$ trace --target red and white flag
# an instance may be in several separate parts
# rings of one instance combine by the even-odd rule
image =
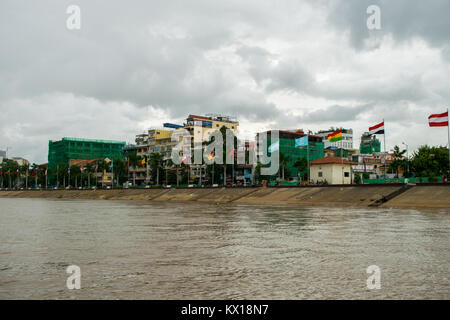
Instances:
[[[384,121],[374,126],[370,127],[369,128],[369,133],[370,135],[379,134],[384,134]]]
[[[449,125],[448,116],[448,111],[440,114],[433,114],[428,117],[429,125],[431,127],[440,127],[447,126]]]

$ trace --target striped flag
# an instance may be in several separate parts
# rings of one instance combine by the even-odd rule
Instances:
[[[336,142],[342,140],[342,130],[338,130],[332,133],[328,134],[328,137],[327,137],[330,142]]]
[[[383,134],[385,133],[384,128],[384,121],[374,126],[370,127],[369,128],[369,133],[370,135]]]
[[[440,127],[449,126],[448,115],[448,111],[440,114],[433,114],[428,117],[429,125],[431,127]]]

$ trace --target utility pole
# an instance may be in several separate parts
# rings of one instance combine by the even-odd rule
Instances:
[[[448,143],[449,159],[449,169],[448,173],[450,177],[450,121],[448,117],[447,116],[447,120],[448,136]],[[449,110],[447,107],[447,115],[449,111]]]
[[[406,161],[407,167],[407,176],[409,176],[409,156],[408,145],[406,143],[402,142],[402,144],[406,146],[407,157]]]

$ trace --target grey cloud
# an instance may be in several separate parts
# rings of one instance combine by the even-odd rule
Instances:
[[[374,107],[374,104],[365,104],[363,105],[353,106],[349,106],[333,105],[323,109],[321,109],[306,113],[306,115],[299,118],[304,122],[310,123],[308,122],[316,123],[332,121],[340,122],[343,121],[350,121],[358,119],[358,115]]]
[[[126,3],[106,1],[77,0],[82,12],[82,28],[78,31],[66,30],[66,7],[74,1],[42,1],[2,0],[0,6],[0,112],[0,147],[14,144],[14,154],[45,162],[48,140],[69,136],[115,139],[132,141],[135,134],[149,126],[159,125],[164,121],[180,122],[188,113],[226,113],[262,127],[299,128],[307,129],[342,122],[366,130],[361,121],[369,122],[384,116],[402,128],[421,128],[428,112],[441,109],[449,98],[450,72],[448,3],[443,1],[325,0],[311,1],[237,1],[155,1],[133,0]],[[369,4],[379,4],[382,11],[382,31],[369,33],[366,27],[366,9]],[[392,35],[401,46],[386,44],[384,35]],[[414,47],[413,39],[418,37],[426,40],[425,47]],[[420,143],[438,139],[424,135]],[[375,45],[366,46],[366,39],[375,39]],[[442,48],[441,57],[431,52]]]
[[[364,40],[373,37],[389,34],[393,35],[394,39],[400,42],[409,41],[415,37],[419,37],[423,39],[433,46],[440,47],[450,42],[450,21],[447,16],[450,11],[450,2],[446,0],[414,1],[408,0],[398,0],[394,1],[386,0],[332,0],[323,2],[329,6],[329,22],[342,29],[350,31],[352,44],[357,48],[361,49],[365,47]],[[366,25],[368,15],[365,11],[369,5],[378,5],[381,10],[381,30],[377,30],[369,31]]]

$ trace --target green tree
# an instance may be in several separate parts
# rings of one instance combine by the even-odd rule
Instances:
[[[362,182],[361,174],[359,173],[355,173],[354,176],[354,183],[357,184],[361,184]]]
[[[163,163],[163,156],[162,154],[157,152],[154,152],[150,154],[149,159],[150,166],[151,168],[153,182],[156,174],[156,179],[157,183],[155,184],[159,185],[159,173]]]
[[[282,177],[282,181],[286,180],[285,179],[285,170],[291,160],[291,156],[289,155],[287,155],[283,152],[279,152],[279,165],[281,169]]]
[[[399,175],[399,168],[403,167],[404,169],[406,163],[404,157],[405,152],[406,154],[406,150],[400,150],[400,147],[396,145],[393,150],[393,160],[389,166],[389,170],[396,173],[396,176],[398,179]]]
[[[303,177],[308,175],[307,171],[308,167],[308,163],[306,158],[299,158],[294,162],[293,166],[297,169],[298,173],[302,179],[303,181]]]
[[[411,162],[412,166],[412,171],[415,172],[416,177],[429,177],[433,178],[442,175],[448,174],[449,170],[448,153],[448,149],[442,146],[436,147],[432,147],[424,145],[414,152]]]

